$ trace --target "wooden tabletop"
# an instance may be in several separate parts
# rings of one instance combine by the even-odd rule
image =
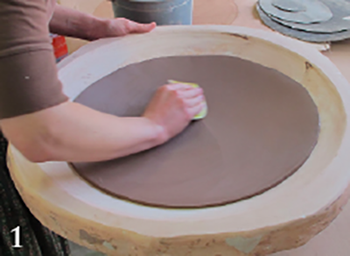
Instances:
[[[258,0],[231,0],[237,7],[237,14],[234,14],[235,18],[230,25],[242,26],[269,31],[273,31],[264,25],[260,20],[257,13],[255,11],[255,7],[254,7]],[[333,43],[331,45],[329,51],[323,51],[323,54],[332,60],[332,61],[350,82],[350,38],[349,40]],[[208,8],[203,6],[197,5],[197,8]],[[206,0],[193,0],[200,2]],[[350,250],[348,254],[350,256]]]

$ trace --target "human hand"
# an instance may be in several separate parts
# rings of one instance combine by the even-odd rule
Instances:
[[[162,142],[165,142],[183,131],[193,118],[196,115],[205,107],[203,91],[201,88],[193,88],[192,86],[184,84],[173,84],[169,85],[165,85],[159,88],[146,109],[143,116],[152,121],[157,126],[161,128],[162,132]]]
[[[128,34],[137,33],[146,33],[151,31],[156,27],[156,23],[142,24],[123,18],[114,18],[116,19],[112,19],[106,20],[107,26],[107,28],[104,36],[101,37],[113,37],[124,36]]]

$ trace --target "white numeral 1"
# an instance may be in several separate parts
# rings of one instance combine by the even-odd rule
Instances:
[[[12,230],[11,229],[11,233],[15,232],[15,244],[11,247],[16,248],[22,248],[22,245],[20,245],[20,226],[18,226]]]

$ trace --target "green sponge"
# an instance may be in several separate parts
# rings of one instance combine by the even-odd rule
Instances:
[[[204,100],[205,106],[200,113],[195,116],[194,116],[193,120],[199,120],[205,118],[207,114],[208,110],[207,104]],[[199,85],[194,83],[182,82],[177,81],[173,80],[168,80],[168,83],[173,84],[186,84],[191,86],[195,88],[199,88]]]

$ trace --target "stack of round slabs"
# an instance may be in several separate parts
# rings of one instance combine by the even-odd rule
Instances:
[[[306,41],[323,43],[324,42],[338,41],[350,38],[350,0],[259,0],[257,6],[257,10],[263,22],[272,29],[286,35]]]

